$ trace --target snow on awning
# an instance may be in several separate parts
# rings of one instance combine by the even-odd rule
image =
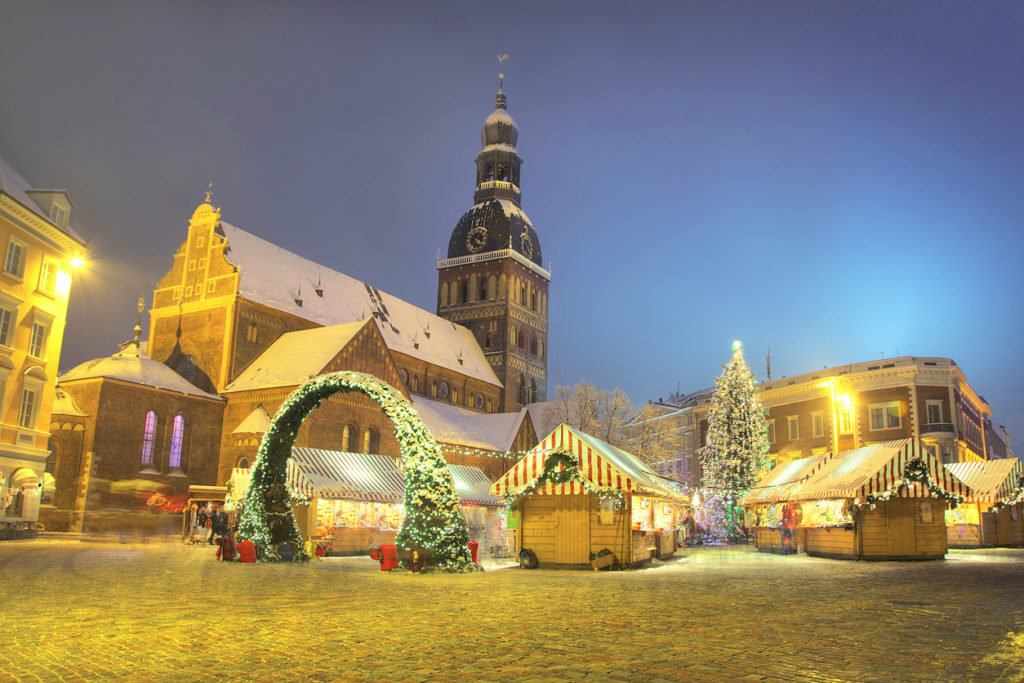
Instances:
[[[576,430],[563,423],[521,459],[492,486],[490,492],[494,495],[514,494],[529,488],[542,473],[548,455],[555,450],[564,450],[576,458],[581,475],[593,489],[655,495],[677,499],[685,498],[668,480],[655,473],[645,464],[634,456],[596,438]],[[580,483],[574,481],[564,484],[548,483],[537,489],[536,493],[557,494],[580,494],[586,491]]]
[[[286,466],[286,484],[291,495],[322,499],[396,503],[404,502],[405,484],[403,471],[395,459],[386,455],[353,453],[301,447],[294,447]],[[457,493],[462,502],[489,506],[502,505],[504,500],[487,492],[491,483],[483,471],[476,467],[449,465]],[[234,500],[244,498],[251,474],[251,469],[234,468],[231,479]]]
[[[974,490],[974,496],[969,498],[969,502],[999,503],[1013,499],[1019,493],[1024,472],[1024,464],[1017,457],[997,460],[953,463],[944,465],[947,470]]]
[[[789,499],[789,495],[797,486],[819,470],[834,456],[830,452],[822,455],[811,456],[784,463],[778,464],[740,500],[740,505],[753,505],[784,501]]]
[[[452,475],[456,491],[462,502],[485,506],[500,506],[504,504],[504,499],[500,496],[490,494],[491,481],[479,467],[456,465],[448,465]]]
[[[806,480],[794,487],[788,496],[787,500],[804,500],[858,498],[888,493],[905,484],[895,495],[903,497],[927,497],[932,495],[925,484],[906,480],[905,469],[910,461],[920,459],[924,464],[932,481],[945,492],[967,498],[974,494],[968,486],[954,476],[925,448],[917,440],[906,439],[876,444],[838,453]]]

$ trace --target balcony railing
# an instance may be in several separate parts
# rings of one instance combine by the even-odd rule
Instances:
[[[951,423],[929,423],[921,425],[920,431],[922,435],[929,433],[938,433],[955,434],[955,426]]]

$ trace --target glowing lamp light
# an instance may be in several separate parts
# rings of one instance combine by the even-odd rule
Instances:
[[[62,297],[68,296],[71,284],[71,275],[62,269],[58,269],[54,285],[56,294]]]
[[[85,261],[79,256],[76,256],[70,259],[69,263],[72,268],[77,269],[85,265]]]
[[[732,342],[732,347],[734,351],[738,351],[742,348],[742,344],[740,340],[736,340]]]

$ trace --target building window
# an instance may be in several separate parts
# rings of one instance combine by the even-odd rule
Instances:
[[[38,287],[39,290],[52,296],[55,292],[56,266],[52,261],[44,258],[41,265]]]
[[[517,397],[520,404],[527,404],[527,397],[526,393],[527,389],[526,385],[525,376],[522,374],[519,375]]]
[[[181,456],[183,439],[184,421],[183,417],[180,413],[175,416],[173,423],[171,444],[168,463],[169,467],[175,469],[180,468]]]
[[[357,431],[353,425],[345,425],[342,434],[342,452],[352,452],[352,446],[355,441],[356,443]]]
[[[767,422],[767,439],[770,444],[775,444],[775,427],[774,420],[772,420]],[[687,447],[690,447],[691,435],[687,433]]]
[[[236,467],[242,469],[247,469],[251,466],[247,457],[242,457],[237,461]]]
[[[209,281],[207,285],[207,292],[210,293],[214,292],[216,283],[213,281]]]
[[[66,227],[66,223],[67,213],[64,208],[55,203],[51,206],[50,215],[54,223],[62,227]]]
[[[929,400],[926,402],[927,422],[931,424],[939,423],[943,422],[942,417],[942,402],[938,400]]]
[[[515,347],[517,344],[517,336],[518,332],[515,325],[510,325],[510,346]]]
[[[850,434],[853,430],[852,426],[853,422],[852,417],[852,409],[842,409],[837,411],[838,419],[839,434]]]
[[[453,403],[458,403],[459,401],[459,393],[457,388],[453,387],[451,391],[452,399],[451,399]]]
[[[246,340],[251,343],[258,343],[258,329],[255,323],[250,323],[247,328],[246,333]]]
[[[362,452],[368,454],[377,452],[377,440],[376,433],[373,429],[369,428],[364,432],[363,439],[363,447]]]
[[[204,237],[202,236],[198,236],[196,242],[196,246],[199,247],[203,247],[204,245]]]
[[[536,292],[531,291],[530,296],[530,307],[532,311],[537,311],[537,297]]]
[[[531,354],[535,356],[538,355],[538,340],[534,336],[530,342],[530,350]]]
[[[812,415],[812,428],[814,437],[820,437],[824,436],[824,427],[823,412],[814,412]]]
[[[206,263],[206,259],[204,258],[200,258],[198,262],[198,268],[201,269],[205,268]]]
[[[419,381],[418,376],[412,376],[411,387],[412,392],[419,393]]]
[[[15,325],[15,314],[13,309],[9,309],[5,307],[0,307],[0,345],[9,347],[13,345],[13,332]]]
[[[30,341],[29,354],[37,358],[43,358],[45,354],[47,332],[47,328],[43,323],[34,322],[32,326],[32,331]]]
[[[945,464],[957,462],[957,459],[954,457],[952,449],[949,445],[940,445],[941,458],[941,462]]]
[[[6,273],[20,279],[23,278],[26,258],[27,254],[27,246],[26,244],[16,240],[12,237],[9,241],[6,256],[4,269]]]
[[[186,288],[185,292],[185,296],[188,297],[192,296],[193,292],[193,286],[189,284]]]
[[[155,412],[151,410],[146,414],[144,426],[144,432],[141,461],[143,465],[153,465],[153,451],[157,417]]]
[[[479,296],[479,300],[487,300],[488,289],[486,280],[482,280],[480,285]]]
[[[529,403],[537,402],[537,387],[535,379],[531,378],[530,383]]]
[[[798,424],[798,416],[787,416],[788,430],[789,440],[794,440],[798,439],[799,435]]]
[[[876,430],[900,428],[902,424],[901,419],[901,403],[897,401],[884,404],[877,404],[869,406],[869,410],[871,430]]]
[[[24,386],[22,393],[18,423],[20,427],[28,429],[34,429],[39,401],[39,387],[33,386]]]
[[[440,398],[445,399],[448,397],[449,387],[445,382],[442,382],[439,387],[437,392]]]
[[[488,322],[488,328],[485,335],[485,348],[493,348],[495,339],[497,336],[498,326],[498,322],[493,320]]]

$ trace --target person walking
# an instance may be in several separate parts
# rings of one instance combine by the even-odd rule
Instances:
[[[222,538],[227,535],[228,531],[227,525],[228,521],[227,513],[221,507],[215,509],[212,515],[211,533],[209,543],[212,545],[214,537]]]

